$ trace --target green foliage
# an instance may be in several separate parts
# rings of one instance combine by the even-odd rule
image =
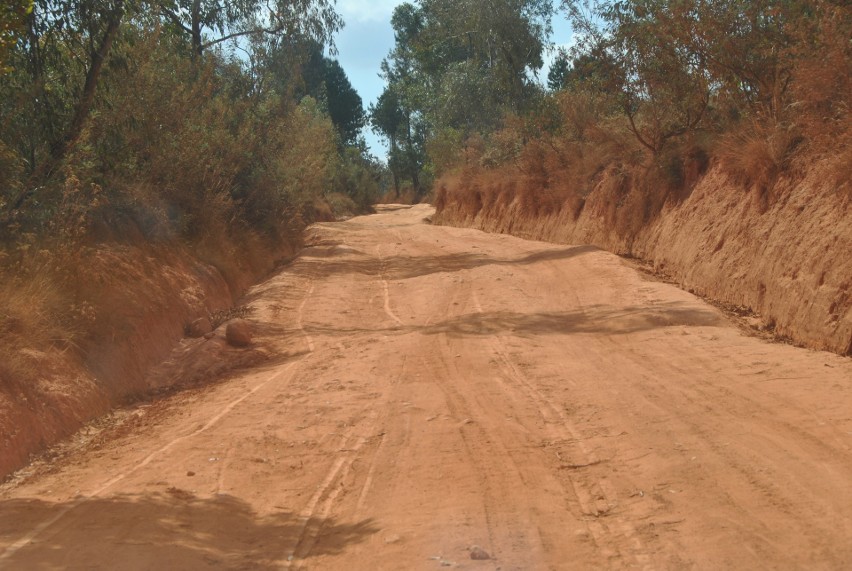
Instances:
[[[273,91],[283,97],[288,97],[297,102],[306,96],[313,98],[331,118],[339,135],[341,146],[355,145],[366,120],[362,101],[337,60],[324,56],[324,46],[309,37],[294,36],[286,38],[267,39],[252,43],[252,64],[251,74],[255,78],[256,88],[266,91]]]
[[[259,38],[267,36],[275,40],[292,37],[309,38],[322,44],[331,43],[335,32],[342,28],[343,22],[334,9],[334,2],[327,0],[275,0],[268,2],[257,0],[156,0],[154,3],[166,24],[175,32],[189,39],[193,56],[199,56],[210,47],[245,36]]]
[[[445,152],[447,140],[433,145],[433,139],[455,132],[468,136],[478,132],[489,132],[498,126],[502,115],[527,111],[539,88],[529,78],[543,66],[543,52],[550,30],[552,3],[544,0],[500,0],[488,3],[471,0],[419,0],[416,4],[404,3],[395,8],[392,21],[397,43],[382,66],[387,88],[371,111],[371,122],[375,130],[390,142],[389,166],[394,175],[397,193],[404,181],[409,180],[418,196],[424,195],[432,173],[448,167],[447,157],[431,158],[426,149]]]
[[[421,176],[426,159],[425,151],[426,127],[423,116],[412,107],[410,91],[411,85],[401,82],[387,85],[376,104],[370,107],[371,122],[374,130],[386,138],[390,144],[388,167],[392,174],[395,195],[399,197],[403,179],[410,180],[418,199],[425,193],[427,187]]]
[[[361,98],[351,84],[339,62],[328,58],[324,58],[324,81],[327,98],[327,107],[329,115],[336,128],[341,140],[344,145],[354,145],[365,122],[365,115]]]
[[[822,34],[817,25],[821,13],[838,10],[826,2],[806,2],[802,0],[679,0],[675,2],[648,0],[585,2],[581,0],[562,0],[582,40],[573,52],[573,65],[569,66],[564,57],[554,75],[554,87],[567,88],[570,82],[555,75],[574,73],[573,83],[587,84],[587,63],[592,62],[592,77],[607,91],[617,95],[620,107],[638,141],[653,154],[659,154],[672,139],[691,136],[704,129],[722,130],[747,117],[776,122],[786,122],[794,101],[792,91],[797,65],[815,54]],[[849,13],[848,6],[840,17],[848,29]]]
[[[459,130],[451,127],[447,127],[437,132],[431,137],[427,143],[427,151],[430,158],[434,176],[438,177],[453,169],[461,160],[464,147],[464,140],[463,133]]]
[[[300,71],[304,84],[303,93],[321,102],[335,126],[342,146],[351,146],[356,144],[361,130],[366,122],[366,118],[361,98],[351,84],[345,72],[338,61],[324,56],[322,52],[322,46],[314,42],[308,42]]]
[[[488,89],[480,92],[480,105],[498,114],[501,109],[521,110],[531,87],[529,75],[541,69],[543,52],[550,30],[552,2],[539,0],[500,0],[495,2],[436,0],[422,0],[421,5],[424,24],[414,43],[414,50],[424,74],[435,80],[435,96],[443,102],[449,98],[440,77],[449,70],[460,69],[462,73],[480,70],[487,80]],[[472,78],[473,83],[482,85],[482,80]],[[457,77],[453,82],[459,84]]]
[[[548,73],[548,87],[553,91],[576,88],[581,86],[587,89],[596,84],[600,85],[607,81],[608,62],[604,59],[605,55],[599,52],[582,52],[573,57],[566,49],[560,49],[555,58]]]
[[[0,115],[3,119],[4,139],[8,145],[16,149],[25,161],[29,173],[33,173],[43,165],[44,172],[56,169],[56,161],[79,134],[92,106],[98,80],[126,9],[124,0],[95,0],[80,3],[57,0],[36,0],[31,14],[26,20],[26,26],[9,58],[12,70],[0,85]]]
[[[352,202],[351,210],[340,213],[351,215],[372,210],[372,205],[376,203],[382,194],[380,183],[383,175],[383,166],[376,158],[369,155],[362,146],[349,146],[344,149],[337,165],[334,179],[331,187],[334,193],[344,196]]]
[[[11,70],[5,66],[9,53],[16,43],[19,35],[24,28],[27,16],[31,13],[33,6],[32,0],[10,0],[0,5],[0,76]]]
[[[123,12],[131,5],[103,0],[106,13],[88,12],[95,4],[49,4],[55,0],[38,0],[28,35],[11,54],[14,70],[0,86],[0,122],[6,127],[0,135],[0,242],[13,249],[22,235],[35,236],[36,242],[64,237],[70,244],[98,237],[139,237],[139,231],[148,240],[181,239],[200,244],[262,236],[271,243],[294,236],[314,217],[326,194],[336,189],[354,201],[356,211],[365,209],[376,194],[377,167],[361,146],[354,145],[363,114],[359,99],[338,63],[321,57],[322,48],[306,36],[286,40],[270,36],[252,39],[248,59],[231,58],[225,50],[207,50],[202,58],[189,56],[185,35],[161,23],[155,15]],[[308,44],[320,55],[322,101],[306,95],[301,76]],[[101,50],[105,36],[113,25],[119,26],[108,51]],[[95,91],[90,84],[95,59],[100,59]],[[78,112],[87,92],[91,97],[85,117]],[[67,136],[78,117],[84,118],[72,139]],[[58,141],[66,146],[61,155],[54,152]]]
[[[549,75],[550,93],[529,99],[525,113],[503,113],[496,128],[485,126],[467,137],[455,161],[446,161],[447,149],[456,147],[448,132],[436,131],[428,148],[440,167],[436,206],[446,205],[451,193],[464,216],[474,216],[485,204],[516,205],[519,219],[550,214],[577,218],[588,205],[623,235],[633,235],[669,202],[684,199],[712,164],[745,190],[760,213],[765,213],[786,188],[775,183],[783,177],[794,180],[817,160],[827,188],[848,189],[852,126],[848,115],[852,100],[852,9],[845,3],[826,0],[674,0],[563,0],[575,31],[576,47],[559,53]]]

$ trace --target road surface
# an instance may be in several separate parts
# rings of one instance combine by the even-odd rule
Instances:
[[[273,349],[270,360],[209,386],[124,410],[119,424],[77,451],[20,477],[0,490],[0,569],[593,569],[852,569],[852,360],[748,337],[716,309],[678,288],[648,278],[617,257],[591,247],[555,245],[423,223],[429,207],[385,207],[380,214],[313,228],[304,254],[249,294],[260,342]]]

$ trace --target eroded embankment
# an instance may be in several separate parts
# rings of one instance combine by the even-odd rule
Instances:
[[[748,192],[727,178],[720,168],[711,168],[685,199],[669,202],[654,216],[636,196],[637,190],[601,182],[584,202],[567,201],[557,212],[542,214],[531,213],[530,198],[509,190],[497,192],[462,190],[450,182],[438,187],[435,222],[561,243],[592,244],[617,253],[643,258],[691,291],[725,303],[746,307],[757,313],[764,327],[807,346],[852,355],[852,223],[849,192],[839,191],[813,167],[805,177],[776,183],[769,201]]]
[[[216,248],[214,264],[196,248],[192,250],[178,243],[159,244],[103,244],[84,250],[79,259],[81,278],[67,285],[76,289],[71,298],[86,300],[91,316],[75,343],[24,349],[28,381],[22,378],[0,379],[0,479],[24,465],[31,455],[70,435],[87,422],[105,413],[118,404],[137,398],[154,388],[161,390],[180,379],[158,379],[156,388],[149,386],[148,372],[167,357],[184,334],[185,326],[194,319],[231,307],[245,289],[270,270],[277,259],[292,256],[298,247],[295,238],[292,244],[282,244],[273,252],[241,254],[238,248]],[[218,268],[227,265],[225,273]]]

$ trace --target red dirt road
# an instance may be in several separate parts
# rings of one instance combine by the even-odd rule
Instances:
[[[315,227],[304,255],[251,292],[249,299],[263,341],[278,351],[268,362],[210,386],[126,411],[123,424],[75,454],[0,488],[0,568],[7,569],[589,569],[847,569],[852,567],[852,360],[767,342],[746,336],[713,307],[675,287],[650,280],[613,255],[587,247],[566,247],[425,224],[428,207],[385,208],[379,215]],[[471,559],[476,544],[492,559]]]

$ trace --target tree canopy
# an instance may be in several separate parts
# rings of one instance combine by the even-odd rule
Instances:
[[[24,28],[26,18],[32,10],[32,0],[10,0],[0,5],[0,76],[6,71],[5,64],[9,52],[17,41],[17,37]]]
[[[392,19],[396,44],[382,65],[386,87],[383,95],[371,110],[372,126],[390,142],[390,166],[395,175],[410,180],[417,193],[422,193],[425,187],[422,175],[429,176],[434,165],[430,165],[426,151],[428,140],[455,140],[459,137],[444,137],[441,133],[458,132],[466,134],[491,130],[497,126],[503,114],[521,112],[529,107],[539,89],[532,79],[543,66],[543,56],[551,29],[552,3],[545,0],[420,0],[396,6]]]
[[[245,36],[294,36],[311,38],[322,44],[333,44],[333,35],[342,28],[343,22],[335,10],[333,0],[275,0],[271,1],[251,0],[158,0],[155,5],[165,20],[177,31],[189,38],[193,54],[199,55],[206,49],[217,44]]]

